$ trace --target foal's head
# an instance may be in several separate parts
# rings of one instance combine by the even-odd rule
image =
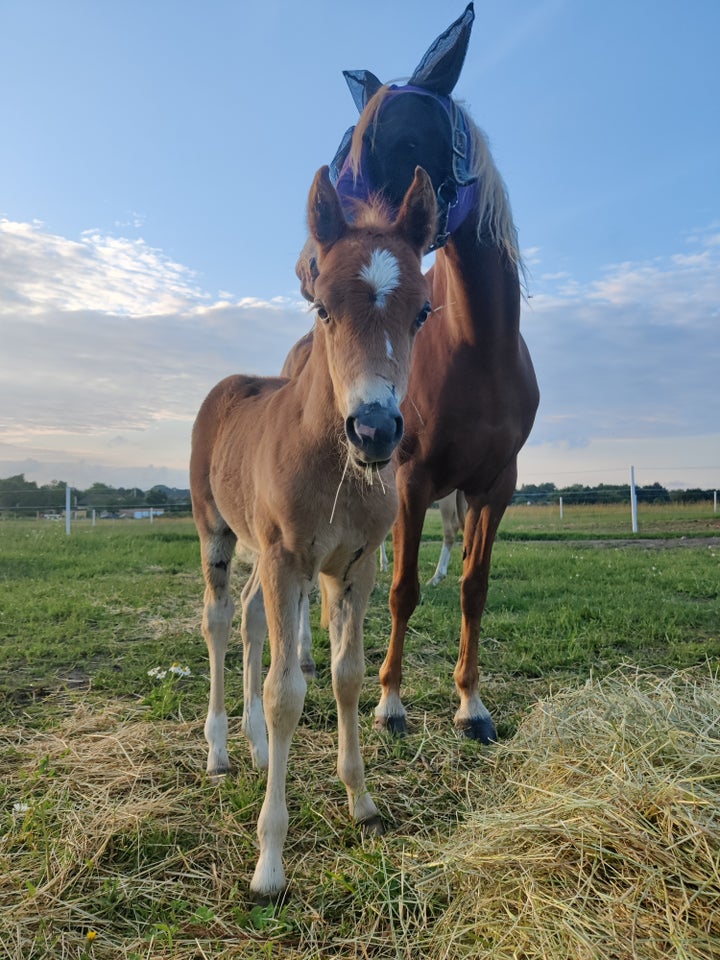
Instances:
[[[423,169],[417,168],[394,223],[380,205],[360,206],[352,223],[347,222],[337,194],[330,181],[327,166],[317,172],[308,201],[309,230],[319,249],[314,287],[316,317],[315,344],[325,352],[336,403],[344,423],[351,459],[358,466],[381,466],[388,462],[404,431],[400,405],[406,391],[414,336],[430,314],[428,287],[421,271],[421,257],[435,228],[436,204],[431,181]]]

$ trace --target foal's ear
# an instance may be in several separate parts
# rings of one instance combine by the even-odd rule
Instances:
[[[421,257],[430,245],[436,233],[437,207],[435,195],[431,179],[422,167],[416,166],[414,178],[405,196],[399,213],[395,223],[396,227]]]
[[[319,169],[315,176],[308,199],[308,224],[311,235],[323,249],[330,246],[342,237],[347,229],[347,223],[336,191],[330,180],[329,173],[329,167],[326,165]]]

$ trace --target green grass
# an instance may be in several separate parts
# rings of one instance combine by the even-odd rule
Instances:
[[[294,898],[275,907],[256,907],[246,895],[255,855],[255,824],[264,792],[264,779],[251,770],[238,722],[243,707],[240,638],[227,655],[227,695],[234,776],[215,787],[203,776],[205,747],[202,733],[208,690],[206,650],[200,633],[202,586],[197,539],[191,521],[78,524],[68,539],[57,524],[18,521],[0,523],[0,728],[3,768],[0,797],[0,939],[10,960],[47,960],[57,957],[128,958],[400,956],[403,929],[435,923],[449,904],[446,894],[420,895],[429,876],[411,881],[403,864],[422,847],[450,837],[469,812],[482,810],[487,748],[455,738],[452,672],[457,654],[460,553],[456,548],[448,578],[436,588],[425,587],[407,639],[403,688],[412,728],[408,738],[397,743],[372,731],[372,711],[378,696],[377,669],[384,655],[390,623],[387,604],[391,575],[380,573],[366,621],[367,675],[360,704],[363,750],[372,790],[392,831],[385,841],[362,841],[347,818],[343,789],[334,775],[335,707],[329,680],[329,643],[312,606],[319,679],[309,686],[304,714],[294,742],[288,793],[292,827],[286,851]],[[480,651],[481,692],[507,742],[541,699],[629,665],[662,677],[683,669],[706,675],[720,663],[720,549],[717,519],[709,508],[641,508],[641,538],[627,546],[629,520],[619,508],[566,508],[562,529],[551,508],[517,507],[508,511],[495,552]],[[429,514],[419,567],[423,584],[434,571],[439,549],[440,517]],[[190,668],[191,676],[153,679],[147,670],[176,662]]]
[[[644,668],[682,668],[719,655],[719,549],[708,536],[720,528],[711,507],[644,507],[642,534],[679,538],[676,548],[649,546],[641,537],[633,548],[612,543],[615,536],[627,538],[625,510],[615,507],[567,509],[562,523],[555,508],[515,507],[507,512],[494,553],[489,600],[483,624],[480,664],[501,729],[509,735],[540,680],[544,686],[611,670],[627,660]],[[17,521],[0,525],[0,719],[12,720],[18,707],[38,723],[53,722],[45,700],[58,690],[138,699],[150,705],[158,716],[203,714],[206,692],[206,653],[199,629],[203,588],[197,539],[192,521],[77,524],[68,538],[58,524]],[[423,587],[422,602],[411,622],[406,655],[406,699],[413,712],[452,712],[453,692],[451,675],[457,650],[461,545],[457,545],[448,578],[436,588]],[[366,623],[366,646],[369,668],[365,708],[369,710],[377,695],[376,670],[383,658],[390,626],[387,604],[391,574],[380,574]],[[427,582],[437,562],[441,529],[438,512],[429,511],[420,561],[421,583]],[[241,707],[241,649],[238,641],[228,655],[228,697],[233,710]],[[191,679],[161,683],[148,677],[147,670],[175,662],[191,667]],[[317,721],[333,724],[332,696],[325,692],[309,695],[308,710]],[[316,656],[321,672],[330,673],[327,635],[316,629]],[[604,540],[602,548],[583,541],[579,533]],[[248,568],[238,567],[238,583]]]

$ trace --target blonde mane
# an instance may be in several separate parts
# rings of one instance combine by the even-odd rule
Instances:
[[[477,235],[480,242],[487,243],[488,239],[503,251],[512,263],[522,272],[522,266],[516,230],[506,187],[492,157],[486,136],[472,119],[464,106],[454,101],[466,124],[470,137],[470,151],[473,158],[473,172],[477,179],[478,198],[477,211]],[[389,84],[384,84],[368,102],[359,119],[353,134],[348,159],[350,169],[356,182],[360,172],[364,135],[370,130],[373,147],[380,109],[391,91]]]

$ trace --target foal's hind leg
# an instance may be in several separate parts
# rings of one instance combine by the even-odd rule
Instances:
[[[242,613],[241,634],[243,643],[244,659],[243,681],[244,693],[242,728],[250,744],[254,767],[260,769],[268,769],[268,745],[267,732],[262,700],[262,656],[267,629],[262,590],[256,564],[242,591]]]
[[[312,633],[310,623],[310,611],[309,586],[307,591],[303,593],[300,611],[300,622],[298,634],[298,654],[302,671],[307,679],[314,679],[316,675],[316,665],[312,655]]]
[[[206,584],[202,625],[202,630],[208,649],[210,669],[210,687],[209,708],[204,729],[209,748],[207,763],[208,774],[223,774],[229,772],[229,760],[227,750],[227,734],[228,726],[224,694],[224,665],[234,611],[234,606],[229,590],[232,557],[236,541],[235,535],[226,526],[219,530],[202,529],[198,523],[201,541],[202,566]]]

